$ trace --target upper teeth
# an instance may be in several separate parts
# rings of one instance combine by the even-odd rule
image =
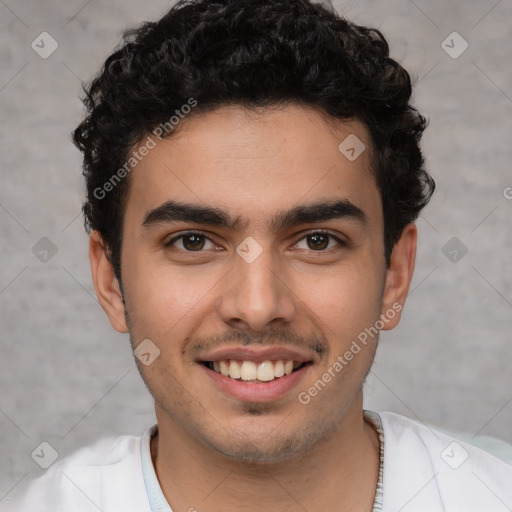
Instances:
[[[258,363],[251,361],[229,360],[221,360],[213,362],[213,367],[216,372],[220,373],[224,376],[234,379],[240,379],[244,381],[256,380],[263,381],[271,381],[276,378],[291,374],[294,368],[294,362],[293,360],[286,361],[282,360],[272,361],[268,360]],[[296,367],[301,365],[299,363],[295,363]]]

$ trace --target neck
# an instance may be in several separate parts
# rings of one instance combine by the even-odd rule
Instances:
[[[264,463],[250,464],[226,457],[205,446],[181,429],[157,408],[158,434],[152,441],[151,446],[154,467],[164,494],[171,507],[176,511],[248,512],[264,510],[271,512],[284,512],[304,509],[311,512],[328,510],[345,511],[371,511],[378,479],[379,459],[379,441],[375,429],[363,419],[362,400],[360,396],[334,430],[324,439],[307,452],[288,460],[269,464]]]

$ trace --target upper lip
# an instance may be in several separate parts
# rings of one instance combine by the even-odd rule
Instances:
[[[278,346],[261,348],[249,347],[227,347],[206,353],[197,360],[203,362],[210,362],[224,360],[240,360],[258,362],[284,360],[292,360],[295,362],[305,363],[313,360],[313,356],[296,350]]]

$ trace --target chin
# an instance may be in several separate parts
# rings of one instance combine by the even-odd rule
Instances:
[[[209,439],[205,440],[210,447],[222,455],[245,464],[273,464],[297,458],[305,455],[319,442],[329,435],[329,430],[318,428],[301,429],[300,432],[278,432],[279,425],[269,432],[267,428],[257,432],[253,428],[230,433],[230,436],[223,439]]]
[[[238,461],[245,464],[251,464],[255,465],[264,464],[272,464],[291,459],[302,453],[302,449],[297,444],[296,440],[292,439],[284,439],[278,447],[274,441],[272,446],[264,446],[259,442],[251,442],[246,440],[242,446],[227,446],[221,447],[219,446],[215,447],[219,453],[227,457]]]

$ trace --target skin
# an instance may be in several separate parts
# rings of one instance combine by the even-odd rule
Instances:
[[[90,260],[96,293],[115,330],[129,333],[134,348],[148,338],[160,349],[160,355],[148,367],[137,361],[143,379],[154,398],[159,432],[152,444],[153,461],[164,494],[174,511],[212,511],[371,510],[378,474],[378,438],[372,426],[363,420],[362,386],[375,355],[377,335],[305,406],[296,397],[315,383],[362,332],[398,303],[403,306],[413,273],[417,234],[414,224],[407,225],[393,251],[389,268],[385,265],[381,197],[371,171],[371,142],[365,126],[356,120],[335,120],[316,110],[293,104],[281,109],[266,109],[257,115],[234,105],[185,119],[174,136],[159,142],[132,172],[124,219],[121,267],[125,304],[99,233],[90,234]],[[249,402],[230,397],[213,384],[197,360],[199,348],[240,347],[284,346],[305,351],[313,360],[296,387],[276,400]],[[169,200],[217,207],[247,222],[236,230],[184,221],[142,226],[147,213]],[[367,222],[346,218],[296,225],[275,232],[267,223],[278,211],[334,199],[347,199],[364,212]],[[164,244],[188,229],[201,231],[210,238],[200,251],[186,251],[182,238],[166,249]],[[349,134],[356,134],[368,149],[352,163],[337,148]],[[261,256],[247,264],[235,250],[250,235],[262,248]],[[348,242],[344,247],[331,238],[321,251],[306,236],[321,229]],[[383,326],[391,330],[400,321],[399,312]]]

